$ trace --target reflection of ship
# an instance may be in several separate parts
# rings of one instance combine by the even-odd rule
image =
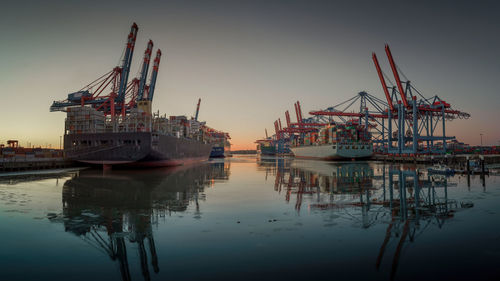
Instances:
[[[159,223],[159,218],[167,216],[172,212],[184,212],[191,203],[195,203],[195,218],[201,216],[199,209],[199,201],[204,199],[203,188],[216,180],[227,180],[229,167],[223,163],[217,163],[188,167],[184,166],[175,169],[144,171],[135,173],[130,171],[114,171],[104,175],[99,171],[94,170],[81,172],[79,176],[65,182],[63,189],[63,213],[59,215],[55,214],[49,214],[50,221],[63,223],[66,231],[74,234],[93,247],[98,249],[109,256],[114,261],[118,261],[121,274],[123,280],[131,280],[131,270],[128,262],[130,255],[127,251],[127,246],[133,243],[137,245],[141,269],[144,280],[150,280],[150,265],[155,273],[159,272],[158,258],[154,240],[152,226]],[[151,260],[149,267],[148,256]]]
[[[266,181],[269,175],[276,175],[277,171],[284,168],[283,167],[284,165],[288,165],[288,162],[292,159],[285,157],[281,157],[269,156],[259,155],[261,156],[256,158],[257,169],[261,171],[265,171],[266,173]]]
[[[297,159],[290,163],[290,167],[315,173],[324,176],[329,176],[341,179],[351,178],[361,178],[365,179],[367,178],[371,179],[373,176],[373,170],[367,162],[359,162],[355,163],[349,162],[344,163],[336,162],[310,161]]]
[[[222,161],[212,161],[214,162],[210,162],[210,168],[211,166],[209,177],[210,178],[212,183],[215,181],[224,181],[229,179],[230,173],[230,162]]]
[[[337,203],[356,198],[365,190],[370,190],[372,186],[373,170],[368,163],[332,163],[317,161],[300,161],[294,160],[289,163],[277,169],[275,185],[275,190],[281,192],[283,188],[286,193],[286,202],[290,201],[292,194],[296,194],[296,202],[295,207],[299,212],[304,200],[309,199],[316,201],[308,207],[321,208],[330,204],[332,199],[331,195],[336,194],[340,196]]]
[[[350,221],[362,228],[368,228],[379,223],[388,224],[386,235],[376,259],[376,268],[380,268],[383,263],[384,254],[391,245],[390,240],[394,238],[398,241],[394,249],[394,255],[391,262],[391,279],[394,279],[399,263],[400,256],[407,242],[414,242],[417,236],[432,225],[441,228],[447,220],[453,218],[456,210],[470,208],[474,205],[468,202],[459,202],[448,198],[448,187],[452,185],[445,176],[438,181],[429,175],[425,176],[417,170],[411,169],[404,170],[399,167],[384,167],[375,171],[369,164],[359,163],[328,163],[334,165],[306,165],[310,162],[318,161],[284,162],[285,163],[266,166],[266,170],[275,171],[276,179],[274,189],[280,193],[284,191],[287,203],[295,195],[295,209],[300,212],[302,205],[307,204],[307,209],[325,212],[335,212],[336,217]]]

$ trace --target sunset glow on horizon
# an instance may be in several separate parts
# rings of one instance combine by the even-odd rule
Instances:
[[[202,99],[199,117],[208,126],[231,134],[232,150],[255,149],[255,140],[265,138],[265,128],[270,135],[274,134],[273,122],[279,118],[284,123],[286,109],[295,123],[294,102],[301,101],[304,118],[309,111],[323,109],[344,101],[364,90],[381,99],[385,98],[370,54],[376,52],[386,75],[391,71],[384,53],[384,44],[389,43],[398,66],[425,97],[438,95],[455,108],[472,114],[469,120],[457,120],[447,123],[447,134],[471,145],[479,145],[482,139],[484,145],[500,145],[500,128],[497,123],[500,118],[497,80],[500,75],[500,38],[495,35],[500,28],[495,1],[485,1],[471,7],[454,1],[434,3],[432,10],[422,3],[412,3],[412,9],[406,9],[403,2],[388,7],[372,1],[348,2],[324,1],[171,1],[165,3],[147,2],[139,9],[136,2],[122,1],[120,5],[89,1],[53,1],[49,2],[4,2],[3,14],[0,18],[2,39],[0,43],[0,83],[2,87],[0,144],[15,138],[23,145],[59,147],[64,128],[65,113],[48,111],[52,101],[65,99],[68,93],[77,91],[119,64],[129,26],[136,21],[139,28],[129,80],[138,75],[143,52],[149,39],[165,53],[160,66],[153,109],[161,114],[194,116],[198,99]]]

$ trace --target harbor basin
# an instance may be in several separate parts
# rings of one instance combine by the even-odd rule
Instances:
[[[0,280],[452,280],[500,280],[500,177],[492,171],[489,175],[430,175],[424,165],[390,164],[379,162],[330,162],[277,157],[258,157],[251,155],[213,160],[200,164],[168,168],[129,170],[110,170],[88,169],[57,174],[8,177],[0,177],[0,236],[3,242],[0,253]]]

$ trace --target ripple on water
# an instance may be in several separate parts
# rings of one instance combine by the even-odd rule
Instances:
[[[7,209],[9,210],[4,210],[4,212],[9,213],[20,213],[24,214],[28,213],[28,210],[12,209]]]

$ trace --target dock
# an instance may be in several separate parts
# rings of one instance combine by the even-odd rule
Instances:
[[[496,164],[500,163],[500,155],[496,154],[488,155],[475,155],[467,154],[451,155],[447,154],[443,155],[402,155],[380,154],[375,154],[371,160],[386,162],[403,163],[427,164],[440,163],[444,163],[450,165],[458,165],[466,163],[467,159],[480,158],[484,158],[485,164]]]
[[[12,172],[19,171],[38,170],[55,169],[66,168],[74,166],[74,162],[65,159],[61,157],[49,158],[43,158],[15,157],[11,157],[9,158],[0,158],[0,172]]]

